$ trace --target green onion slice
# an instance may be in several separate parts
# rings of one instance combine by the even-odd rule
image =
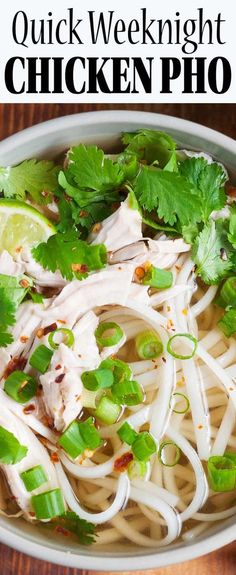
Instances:
[[[151,456],[155,453],[156,453],[156,448],[157,450],[156,444],[153,438],[149,432],[141,432],[135,440],[132,445],[132,450],[135,457],[137,459],[141,461],[148,461]]]
[[[59,345],[60,344],[55,342],[55,336],[59,333],[60,333],[64,336],[63,339],[63,343],[69,347],[73,347],[74,341],[74,337],[73,333],[70,329],[64,328],[59,328],[49,334],[48,337],[48,342],[52,349],[58,349]]]
[[[121,440],[126,443],[130,445],[132,445],[136,438],[137,438],[138,434],[129,424],[128,422],[125,422],[119,429],[117,432]]]
[[[71,458],[76,459],[79,455],[85,451],[85,449],[94,450],[102,444],[102,441],[98,432],[94,425],[94,421],[92,417],[90,417],[85,421],[81,422],[74,420],[62,434],[59,440],[59,444],[64,450]]]
[[[32,367],[38,371],[43,374],[47,371],[51,361],[54,352],[44,345],[39,345],[34,351],[30,358],[29,363]]]
[[[128,380],[132,377],[132,373],[131,369],[128,364],[123,361],[119,359],[108,358],[104,360],[103,360],[98,368],[103,369],[108,369],[112,371],[114,377],[114,381],[115,383],[125,380],[123,379]]]
[[[131,480],[134,479],[138,479],[143,478],[146,476],[148,467],[146,461],[145,461],[134,460],[130,462],[128,466],[128,475]]]
[[[163,351],[163,345],[161,341],[157,336],[155,332],[151,330],[147,330],[137,335],[135,339],[135,344],[137,353],[140,358],[145,360],[150,359],[154,359],[158,357]]]
[[[174,392],[170,400],[169,407],[173,409],[171,410],[175,413],[180,414],[186,414],[190,407],[190,403],[189,400],[186,395],[183,394],[178,392]],[[177,409],[176,406],[180,401],[180,400],[184,400],[185,402],[185,406],[181,409]]]
[[[111,399],[109,397],[103,396],[99,402],[97,407],[94,413],[95,417],[97,418],[106,424],[110,425],[116,422],[118,419],[122,411],[122,408]]]
[[[121,405],[125,405],[130,406],[137,405],[143,402],[144,398],[143,392],[139,384],[135,381],[128,380],[130,381],[124,381],[116,383],[112,386],[112,396],[115,402]]]
[[[159,460],[163,466],[170,467],[174,467],[179,461],[181,454],[180,448],[174,443],[171,441],[165,441],[160,445],[158,454]]]
[[[31,501],[35,514],[37,519],[42,520],[51,519],[58,516],[62,515],[65,511],[65,506],[64,501],[61,490],[58,488],[36,495],[32,496]]]
[[[4,427],[0,426],[0,462],[4,464],[15,464],[19,462],[27,455],[28,449],[26,446],[21,445],[16,437]]]
[[[234,490],[236,487],[236,454],[227,454],[227,453],[223,456],[213,456],[209,458],[208,463],[208,473],[210,486],[214,491],[219,492],[225,492]]]
[[[25,403],[32,399],[36,395],[37,387],[37,383],[35,379],[21,371],[14,371],[9,375],[4,384],[4,391],[13,399],[19,403]]]
[[[120,342],[123,336],[123,331],[119,325],[114,322],[103,322],[105,323],[100,323],[96,330],[95,331],[95,336],[98,344],[102,347],[108,347],[113,346]]]
[[[42,465],[38,465],[36,466],[31,468],[21,473],[20,476],[24,484],[27,491],[30,492],[36,489],[45,483],[48,479],[44,469]]]
[[[166,289],[171,287],[173,283],[173,276],[172,272],[154,267],[155,266],[151,266],[147,272],[146,272],[142,282],[144,285],[148,285],[151,287],[159,289]]]
[[[198,343],[196,338],[190,334],[188,333],[178,333],[171,337],[168,342],[167,346],[167,350],[170,355],[177,359],[181,359],[185,360],[190,359],[194,356],[197,348]],[[184,340],[188,339],[191,343],[192,341],[192,349],[191,353],[188,353],[187,350],[189,347]],[[186,348],[186,354],[180,353],[178,353],[178,350],[182,348]],[[177,346],[177,347],[176,351],[174,350],[175,346]]]
[[[114,381],[113,373],[108,369],[99,368],[94,370],[84,372],[81,377],[84,387],[88,390],[92,391],[96,391],[100,389],[109,388],[111,387]]]

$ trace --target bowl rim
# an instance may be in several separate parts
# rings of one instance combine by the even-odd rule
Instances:
[[[236,524],[223,528],[220,532],[208,536],[203,540],[173,549],[164,549],[154,553],[139,555],[114,557],[97,555],[92,555],[61,550],[32,541],[28,535],[19,535],[9,528],[0,526],[0,541],[5,544],[19,551],[36,558],[70,567],[103,571],[141,570],[165,566],[193,559],[204,555],[234,541],[236,537]],[[43,136],[53,135],[59,130],[76,126],[81,127],[95,124],[98,122],[104,126],[114,124],[119,132],[123,122],[141,126],[143,122],[146,126],[163,128],[167,130],[180,130],[201,139],[206,139],[213,144],[217,144],[236,156],[236,141],[229,137],[215,130],[194,122],[166,114],[161,114],[136,110],[112,110],[92,111],[67,115],[36,124],[8,137],[0,142],[0,153],[7,154],[22,143],[26,144]]]

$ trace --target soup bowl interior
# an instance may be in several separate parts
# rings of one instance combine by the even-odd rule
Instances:
[[[120,135],[122,131],[133,131],[142,128],[165,130],[175,138],[181,148],[185,148],[204,151],[225,164],[229,170],[232,181],[236,181],[236,141],[203,126],[173,117],[142,112],[122,111],[103,111],[68,116],[40,124],[14,135],[0,143],[0,166],[16,164],[28,158],[59,158],[70,145],[81,142],[99,144],[108,152],[118,150],[120,145]],[[108,545],[89,547],[82,547],[75,541],[54,533],[42,525],[36,526],[28,523],[22,519],[11,519],[0,516],[0,540],[4,543],[38,558],[72,567],[101,570],[129,570],[153,568],[191,559],[212,551],[234,540],[236,535],[235,516],[219,524],[213,524],[196,539],[188,542],[179,541],[169,547],[156,549],[135,547],[130,544],[112,546]]]

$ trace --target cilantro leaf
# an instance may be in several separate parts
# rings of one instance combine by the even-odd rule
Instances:
[[[89,545],[95,542],[96,532],[95,534],[96,527],[94,524],[87,521],[83,519],[76,515],[76,512],[68,511],[56,519],[52,524],[52,525],[58,533],[61,529],[63,534],[63,530],[69,531],[77,536],[80,543],[85,545]]]
[[[103,268],[107,260],[107,254],[105,245],[101,244],[95,245],[90,245],[83,241],[78,239],[76,233],[62,233],[58,233],[50,237],[46,243],[44,242],[32,249],[32,253],[35,260],[39,263],[46,269],[53,272],[59,270],[66,279],[71,280],[75,278],[80,279],[87,277],[88,272]]]
[[[156,209],[159,218],[164,220],[164,222],[173,226],[178,219],[181,225],[187,225],[191,222],[196,222],[201,220],[201,203],[192,186],[186,179],[174,172],[165,171],[144,167],[137,178],[135,183],[134,190],[141,207],[150,212]]]
[[[68,154],[69,160],[68,171],[80,189],[94,190],[102,192],[119,188],[124,179],[124,174],[121,165],[115,163],[110,159],[105,157],[103,150],[100,149],[95,146],[86,146],[80,143],[80,145],[71,149]]]
[[[147,129],[143,129],[132,133],[128,132],[123,134],[122,139],[123,144],[127,146],[125,151],[136,154],[140,160],[145,160],[149,165],[156,161],[159,163],[160,167],[164,167],[169,161],[173,151],[176,149],[176,144],[171,136],[159,131]]]
[[[15,464],[19,462],[27,455],[28,449],[26,446],[20,444],[18,440],[13,433],[9,432],[5,427],[0,426],[0,441],[1,449],[0,458],[0,462],[4,464]]]
[[[8,333],[7,328],[14,325],[15,319],[16,305],[7,294],[6,290],[2,287],[0,287],[0,347],[7,347],[13,340],[12,335]]]
[[[197,272],[206,284],[217,284],[229,271],[232,267],[231,256],[231,250],[230,245],[227,239],[227,233],[221,219],[216,221],[210,220],[205,226],[195,240],[192,250],[192,257],[197,266]]]
[[[53,193],[58,185],[57,179],[59,168],[55,166],[53,162],[44,160],[38,161],[34,159],[27,160],[16,166],[4,168],[0,168],[0,189],[6,198],[16,198],[20,200],[25,200],[27,191],[33,200],[40,204],[48,204],[51,200],[51,193]]]
[[[18,276],[9,276],[4,274],[0,274],[0,288],[3,288],[5,293],[10,301],[14,303],[16,307],[21,303],[29,290],[33,283],[32,279],[27,276],[23,274]],[[1,323],[1,318],[0,321]]]
[[[183,176],[193,185],[199,190],[199,194],[202,202],[202,220],[206,223],[212,211],[222,209],[226,202],[226,195],[223,187],[227,178],[225,171],[222,166],[217,163],[208,164],[206,160],[202,157],[193,157],[187,159],[179,165],[179,173]]]
[[[236,333],[236,309],[232,308],[232,309],[227,310],[222,317],[218,322],[218,325],[223,332],[226,337],[231,337],[232,335]]]
[[[69,182],[67,173],[63,173],[62,170],[59,174],[59,183],[69,197],[73,198],[80,208],[86,208],[89,204],[99,202],[103,200],[107,202],[111,203],[118,200],[119,196],[116,191],[111,191],[109,190],[101,192],[96,190],[92,191],[83,190],[76,187]]]

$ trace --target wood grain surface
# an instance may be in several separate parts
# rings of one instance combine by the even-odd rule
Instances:
[[[83,105],[37,104],[0,105],[0,140],[24,128],[45,120],[68,114],[101,109],[128,109],[149,111],[173,115],[200,123],[222,132],[236,139],[236,104],[225,105],[221,104],[207,105],[175,104],[157,105],[105,105],[87,104]],[[236,575],[236,542],[199,559],[173,566],[145,572],[149,575],[202,575]],[[58,566],[28,557],[5,546],[0,544],[0,575],[80,575],[90,575],[90,571],[81,571]],[[142,571],[137,571],[136,575],[141,575]]]

